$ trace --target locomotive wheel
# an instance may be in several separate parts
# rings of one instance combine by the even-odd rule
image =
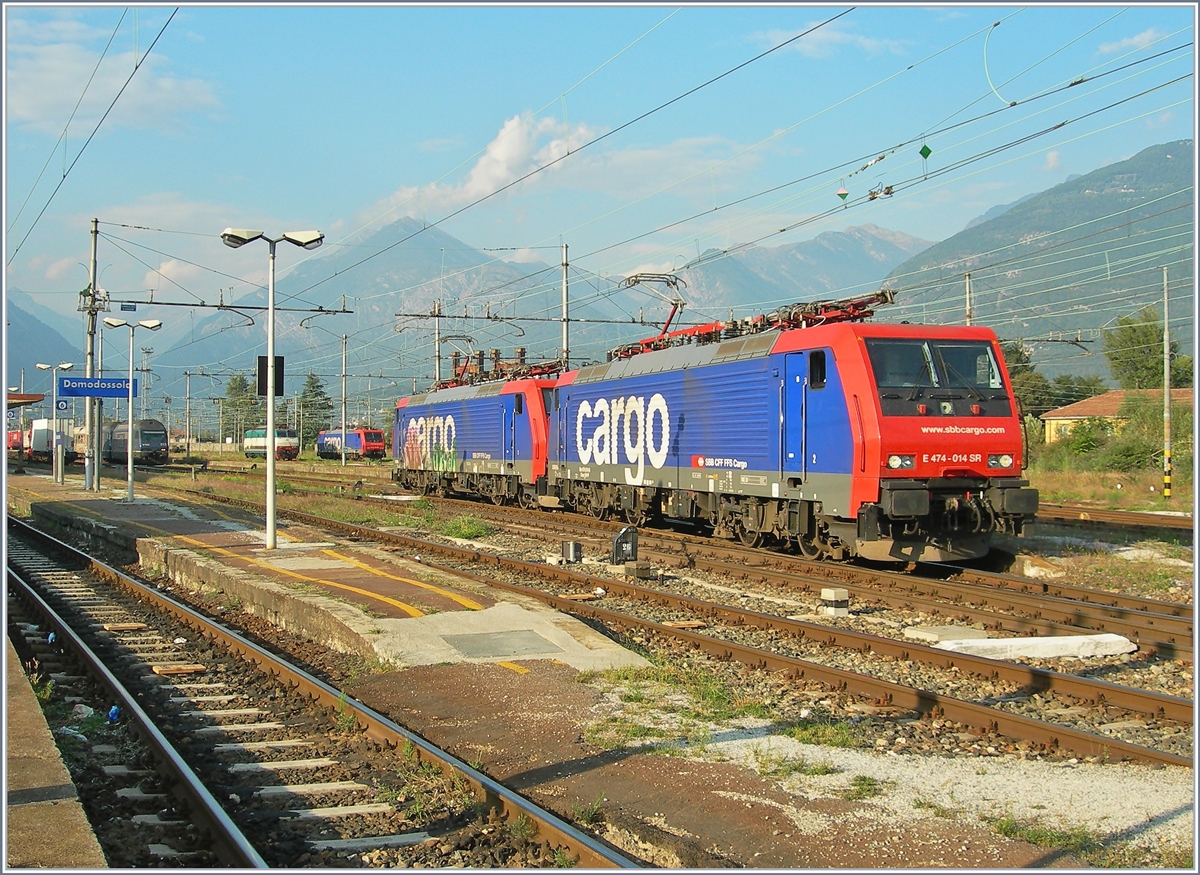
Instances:
[[[537,507],[537,501],[535,495],[523,489],[518,493],[518,503],[521,508],[528,510]]]
[[[738,537],[742,544],[748,547],[753,548],[761,546],[765,539],[763,533],[759,531],[752,531],[739,524],[737,528]]]
[[[491,495],[490,498],[492,502],[495,506],[502,506],[505,504],[507,496],[502,492],[496,492]]]
[[[649,513],[647,509],[643,508],[624,508],[623,515],[627,523],[636,527],[641,527],[645,525],[649,517]]]
[[[815,541],[804,536],[799,536],[796,540],[797,547],[801,555],[805,558],[811,560],[816,560],[820,558],[823,552],[822,547]]]
[[[588,513],[598,520],[605,520],[609,517],[609,509],[606,505],[600,504],[598,498],[593,496],[592,500],[588,502]]]

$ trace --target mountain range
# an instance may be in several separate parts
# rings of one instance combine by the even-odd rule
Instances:
[[[960,324],[965,318],[965,274],[971,273],[973,323],[991,325],[1003,339],[1024,341],[1045,373],[1107,374],[1098,339],[1102,326],[1162,299],[1161,264],[1170,264],[1172,313],[1190,313],[1193,290],[1191,206],[1195,166],[1192,140],[1150,147],[1130,158],[986,212],[957,234],[935,243],[869,224],[826,233],[800,243],[727,254],[711,250],[675,272],[682,282],[674,290],[654,281],[624,289],[623,277],[603,278],[569,269],[572,363],[602,356],[608,347],[655,334],[677,291],[691,310],[719,314],[814,300],[864,295],[884,286],[896,291],[897,305],[878,310],[876,320]],[[562,267],[557,263],[508,263],[415,219],[403,218],[355,245],[352,260],[342,251],[303,262],[277,282],[277,306],[303,312],[277,311],[276,352],[286,359],[286,394],[298,392],[309,370],[321,377],[334,395],[340,372],[340,350],[330,353],[332,336],[347,335],[350,394],[362,393],[371,378],[377,397],[405,394],[432,381],[433,320],[426,318],[438,301],[445,302],[440,328],[444,343],[442,377],[449,374],[449,352],[500,347],[503,358],[522,345],[532,361],[559,356]],[[188,320],[153,314],[168,324],[153,339],[154,394],[183,396],[185,371],[211,378],[192,383],[193,395],[220,395],[230,373],[252,374],[256,355],[266,354],[262,312],[267,292],[259,288],[221,310],[195,310]],[[10,379],[44,357],[81,360],[80,313],[53,313],[14,289],[8,297]],[[1193,327],[1173,319],[1177,339],[1190,349]]]

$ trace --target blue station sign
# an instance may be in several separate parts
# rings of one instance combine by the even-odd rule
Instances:
[[[124,398],[129,397],[129,378],[107,378],[65,377],[59,376],[58,395],[64,397],[91,397]],[[133,381],[133,396],[138,398],[138,381],[136,377]]]

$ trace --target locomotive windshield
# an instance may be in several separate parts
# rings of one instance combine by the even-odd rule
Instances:
[[[978,415],[1007,416],[1011,413],[1003,378],[991,344],[983,341],[868,338],[866,344],[884,415]]]

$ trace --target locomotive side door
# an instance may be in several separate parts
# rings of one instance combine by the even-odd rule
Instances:
[[[781,414],[783,422],[783,439],[781,443],[781,468],[786,473],[804,480],[806,474],[808,365],[807,354],[802,352],[785,354],[784,377],[781,396]]]
[[[518,457],[517,446],[517,427],[518,419],[524,414],[524,396],[521,392],[513,395],[513,406],[504,438],[506,446],[506,463],[512,464],[516,462]]]

